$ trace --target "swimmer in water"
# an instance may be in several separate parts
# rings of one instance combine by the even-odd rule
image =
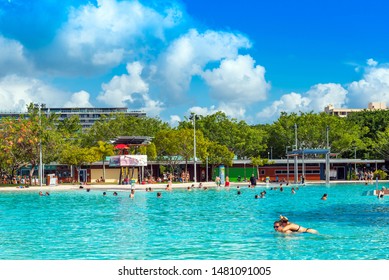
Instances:
[[[274,229],[279,232],[286,233],[295,233],[293,232],[306,233],[317,234],[318,232],[317,230],[310,228],[306,228],[301,226],[294,223],[289,222],[288,218],[284,216],[280,216],[280,220],[274,222]],[[275,227],[278,226],[277,228]]]

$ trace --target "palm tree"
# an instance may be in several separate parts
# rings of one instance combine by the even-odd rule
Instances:
[[[103,141],[98,141],[98,145],[97,147],[93,147],[92,149],[98,156],[103,162],[103,179],[105,182],[105,159],[107,156],[111,156],[114,155],[114,148],[112,144],[107,143]]]

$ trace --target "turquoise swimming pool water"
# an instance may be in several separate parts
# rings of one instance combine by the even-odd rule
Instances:
[[[301,187],[294,196],[288,187],[282,192],[260,187],[255,189],[241,188],[242,195],[237,195],[236,187],[219,190],[210,189],[206,191],[197,189],[191,192],[176,190],[169,192],[162,191],[162,198],[156,198],[156,192],[137,191],[134,199],[130,199],[127,192],[120,192],[115,198],[110,191],[106,197],[102,197],[102,191],[52,191],[49,197],[40,197],[35,191],[23,192],[0,192],[0,258],[12,260],[36,260],[101,259],[164,260],[210,259],[255,260],[261,259],[272,260],[303,260],[307,259],[334,260],[342,259],[351,260],[362,259],[366,260],[389,259],[389,196],[379,200],[374,196],[362,196],[363,192],[374,189],[375,185],[331,185],[330,187],[322,186],[309,186]],[[320,231],[320,235],[304,234],[296,234],[284,235],[273,231],[273,223],[281,214],[287,216],[291,221]],[[266,199],[254,199],[255,194],[259,194],[263,190],[267,190]],[[320,200],[323,193],[328,193],[328,201]]]

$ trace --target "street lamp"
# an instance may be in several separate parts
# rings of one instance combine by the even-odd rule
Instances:
[[[298,165],[297,156],[294,156],[294,183],[297,184],[298,178]],[[295,130],[295,146],[296,150],[298,149],[298,145],[297,130],[297,125],[295,122],[294,126]]]
[[[288,148],[292,147],[290,146],[286,146],[286,151],[287,165],[287,183],[289,183],[289,161]]]
[[[39,170],[38,174],[40,185],[41,188],[43,184],[43,172],[42,155],[42,147],[41,136],[40,134],[39,145]],[[39,126],[41,131],[41,109],[46,107],[46,105],[44,104],[34,104],[35,108],[38,108],[39,122]]]
[[[196,119],[199,117],[194,113],[193,112],[189,119],[192,120],[193,120],[194,130],[194,161],[194,180],[195,184],[197,182],[197,178],[196,161]]]
[[[355,145],[354,150],[354,155],[355,161],[354,170],[355,174],[357,174],[356,159],[357,158],[356,155],[356,151],[357,147]]]

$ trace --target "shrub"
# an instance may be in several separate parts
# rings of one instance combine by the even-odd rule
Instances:
[[[374,177],[372,178],[376,179],[378,176],[378,179],[383,180],[385,180],[386,179],[388,175],[385,171],[381,170],[376,170],[374,173]]]

